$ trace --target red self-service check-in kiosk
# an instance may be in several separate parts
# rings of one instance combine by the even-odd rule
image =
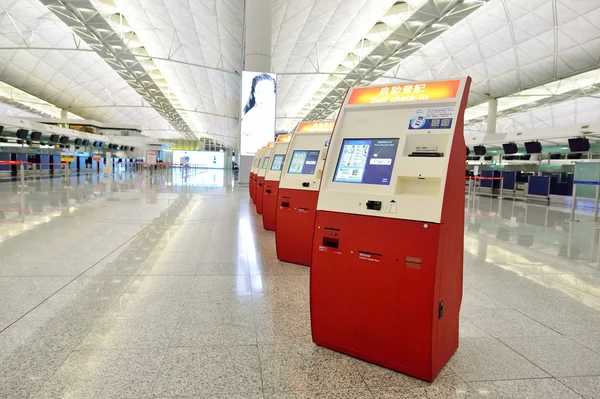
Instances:
[[[257,180],[256,189],[256,197],[255,202],[256,206],[256,210],[258,214],[263,214],[263,204],[264,184],[265,176],[267,168],[271,155],[274,146],[274,142],[270,142],[265,148],[257,171],[257,175],[256,180]]]
[[[288,134],[278,136],[271,154],[270,160],[265,175],[263,201],[263,209],[262,216],[264,229],[274,231],[276,226],[276,219],[280,178],[283,165],[292,135]]]
[[[257,185],[258,171],[260,167],[260,163],[264,154],[265,147],[262,147],[257,153],[255,159],[252,170],[250,183],[250,187],[251,197],[254,204],[256,204],[256,191]]]
[[[464,214],[464,115],[471,79],[417,83],[403,85],[351,89],[340,112],[332,138],[322,180],[316,216],[310,285],[312,334],[314,343],[431,382],[458,348],[459,312],[462,297]]]
[[[249,175],[249,181],[248,179],[249,185],[249,194],[252,201],[253,202],[254,202],[253,183],[255,168],[255,166],[257,162],[258,156],[258,151],[254,156],[251,167]]]
[[[303,265],[310,266],[312,241],[317,201],[324,161],[331,133],[333,123],[321,122],[324,132],[318,132],[299,127],[291,140],[284,163],[280,182],[276,220],[276,252],[279,260]]]

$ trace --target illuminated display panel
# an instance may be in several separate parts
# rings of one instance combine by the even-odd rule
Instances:
[[[288,174],[305,175],[311,175],[315,173],[316,167],[319,159],[320,151],[318,150],[295,150],[292,157],[288,170]]]
[[[401,102],[426,101],[456,98],[460,84],[460,80],[451,80],[453,81],[430,82],[417,83],[371,87],[354,89],[348,101],[348,105],[363,104],[375,104]]]
[[[281,171],[285,158],[285,154],[278,154],[276,155],[275,156],[273,162],[271,166],[271,170],[274,171]]]
[[[177,150],[173,152],[173,160],[175,164],[189,164],[201,168],[213,168],[222,169],[225,165],[225,152],[193,151],[177,151]]]
[[[258,150],[263,147],[264,143],[273,141],[275,134],[276,79],[276,75],[267,73],[253,72],[244,71],[242,74],[242,106],[241,125],[241,155],[251,156],[256,154]]]
[[[399,139],[344,139],[333,180],[334,182],[351,183],[385,185],[389,185],[391,178],[397,151]]]

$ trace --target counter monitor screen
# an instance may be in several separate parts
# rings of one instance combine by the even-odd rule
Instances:
[[[316,168],[319,158],[320,150],[294,150],[291,161],[288,170],[288,174],[294,174],[311,175],[315,173]]]
[[[262,166],[262,169],[266,169],[269,161],[270,157],[269,158],[268,156],[264,158]]]
[[[367,184],[386,185],[390,184],[393,169],[398,146],[399,139],[344,139],[333,181],[335,182]]]
[[[282,169],[283,163],[285,158],[285,154],[277,154],[276,156],[275,154],[274,160],[271,166],[271,170],[274,171],[281,171]]]

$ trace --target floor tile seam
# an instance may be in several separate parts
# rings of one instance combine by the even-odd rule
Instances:
[[[481,383],[489,383],[504,382],[527,381],[542,381],[547,380],[551,381],[553,380],[566,387],[570,391],[574,393],[577,397],[584,398],[584,397],[565,384],[557,378],[553,377],[548,378],[528,378],[512,379],[490,380],[479,380],[466,382],[467,386],[480,398],[487,398],[488,396],[481,396],[475,386],[476,384]]]
[[[179,313],[177,316],[177,320],[175,324],[175,328],[174,328],[168,343],[167,348],[175,347],[172,345],[175,335],[176,334],[184,316],[184,307],[186,302],[184,300],[181,305],[179,307]],[[185,300],[189,299],[189,295],[192,290],[192,285],[190,282],[190,284],[186,291]]]
[[[253,287],[252,278],[249,278],[250,284],[250,289],[251,305],[252,303],[251,309],[253,322],[254,326],[256,343],[257,347],[257,354],[262,393],[263,399],[265,399],[265,386],[263,372],[259,341],[258,336],[258,325],[257,321],[255,308],[254,303],[254,292]],[[245,251],[246,262],[248,262],[248,248]]]
[[[73,282],[95,266],[96,265],[133,240],[151,226],[163,217],[160,217],[155,219],[152,223],[148,224],[104,257],[99,260],[79,275],[73,279],[58,291],[55,292],[52,296]],[[89,334],[95,328],[102,316],[100,316],[86,332],[85,336],[75,345],[73,350],[69,352],[55,369],[50,376],[48,376],[40,386],[40,389],[35,392],[35,394],[39,393],[47,383],[63,365],[73,352],[77,352],[77,349]],[[132,278],[129,284],[121,290],[120,294],[116,295],[114,300],[103,314],[104,316],[114,304],[131,286],[136,278]],[[33,310],[49,299],[50,297],[36,306]],[[0,334],[7,329],[10,325],[2,330]],[[156,379],[158,380],[159,375],[157,373]],[[138,278],[141,274],[141,270],[138,276]],[[166,351],[164,355],[166,358]],[[121,352],[124,349],[120,349]],[[104,392],[103,388],[102,392]]]
[[[591,351],[600,356],[600,350],[598,349],[590,348],[589,346],[582,344],[582,343],[575,340],[573,335],[562,334],[560,335],[578,344]],[[595,335],[593,334],[578,334],[581,335]]]
[[[582,398],[583,399],[584,397],[583,395],[576,391],[572,388],[566,384],[558,378],[555,378],[555,379],[557,382],[565,387],[576,395]],[[568,377],[567,377],[565,378],[570,378]]]
[[[549,376],[556,378],[554,375],[539,365],[537,364],[532,360],[525,356],[526,355],[508,345],[505,341],[500,338],[494,338],[501,343],[510,350],[512,351],[522,358],[526,360],[531,364],[543,371],[543,372]]]
[[[52,297],[65,288],[81,277],[86,273],[105,259],[134,239],[151,225],[148,225],[140,230],[135,234],[116,248],[111,252],[102,258],[73,278],[49,296],[41,302],[20,317],[16,320],[1,330],[0,329],[0,334],[9,328],[14,324],[46,302]],[[130,283],[127,288],[132,284]]]
[[[549,329],[564,337],[565,335],[559,331],[553,328],[542,322],[537,320],[530,316],[520,311],[519,309],[513,308],[513,310],[525,317]]]

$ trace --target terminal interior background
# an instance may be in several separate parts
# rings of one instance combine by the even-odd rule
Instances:
[[[600,241],[595,182],[600,181],[600,2],[593,0],[272,0],[272,12],[253,22],[247,15],[260,1],[224,0],[171,1],[167,0],[0,0],[0,277],[0,398],[299,398],[600,398]],[[277,260],[274,233],[265,230],[248,193],[246,170],[234,171],[233,160],[240,164],[241,75],[249,32],[270,27],[270,72],[277,75],[276,134],[292,133],[301,121],[334,120],[348,88],[472,77],[473,82],[465,115],[466,175],[483,177],[465,180],[464,287],[460,318],[460,347],[432,384],[314,345],[311,336],[309,289],[310,268]],[[571,148],[568,140],[584,137],[590,145],[583,150]],[[542,153],[527,154],[524,142],[540,142]],[[43,131],[41,137],[19,136],[22,129]],[[150,151],[159,165],[145,166]],[[178,165],[185,155],[193,160],[187,168]],[[519,147],[514,155],[503,145],[512,143]],[[357,295],[369,295],[368,285],[357,290]]]

